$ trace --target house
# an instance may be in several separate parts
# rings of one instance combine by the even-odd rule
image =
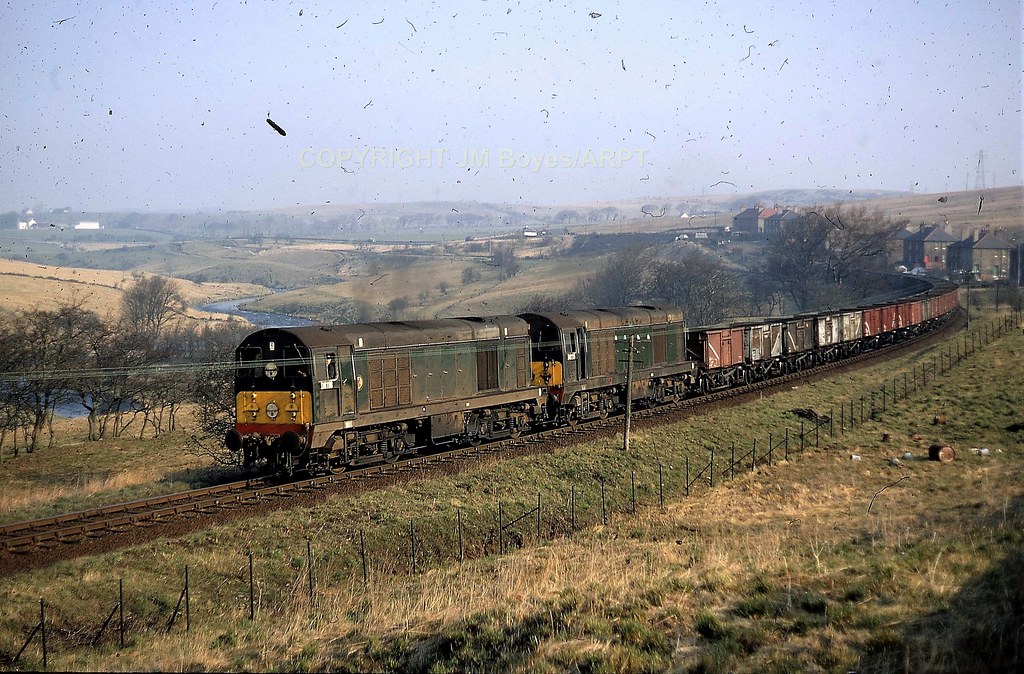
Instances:
[[[1015,248],[1011,249],[1010,258],[1010,268],[1009,277],[1010,283],[1018,287],[1024,287],[1024,244],[1020,244]]]
[[[747,233],[754,234],[760,232],[763,226],[760,218],[761,208],[750,207],[743,210],[733,217],[732,233]]]
[[[761,213],[763,209],[754,207],[743,210],[733,218],[733,225],[732,232],[744,234],[756,234],[763,230],[763,222],[761,218]]]
[[[768,209],[762,211],[763,223],[763,232],[768,239],[779,235],[788,226],[798,220],[800,216],[796,212],[789,209]]]
[[[901,227],[898,231],[891,235],[887,241],[887,259],[896,261],[900,264],[907,264],[904,241],[917,232],[905,227]]]
[[[763,234],[769,237],[777,235],[786,224],[799,218],[798,214],[788,209],[750,207],[745,209],[733,217],[732,232],[747,234]]]
[[[903,262],[909,267],[921,267],[931,272],[942,272],[947,270],[948,247],[960,240],[939,226],[926,226],[922,224],[917,231],[904,238],[903,243]]]
[[[973,279],[985,282],[1009,279],[1010,256],[1011,246],[985,230],[980,235],[976,232],[966,239],[949,245],[947,269],[951,276],[962,274],[970,274]]]

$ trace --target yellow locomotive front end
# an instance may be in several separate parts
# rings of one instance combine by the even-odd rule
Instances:
[[[309,447],[315,421],[311,371],[312,363],[308,349],[292,334],[284,330],[268,329],[250,335],[236,350],[234,428],[226,434],[225,444],[231,451],[240,454],[239,461],[244,466],[266,464],[276,473],[291,475],[296,469],[305,467],[309,459]]]

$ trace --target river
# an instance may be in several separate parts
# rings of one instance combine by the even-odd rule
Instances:
[[[256,312],[243,310],[239,308],[241,304],[259,299],[259,296],[239,299],[222,301],[200,306],[196,308],[203,311],[234,315],[241,317],[262,328],[269,327],[296,327],[316,325],[317,322],[302,318],[288,315],[268,312]]]

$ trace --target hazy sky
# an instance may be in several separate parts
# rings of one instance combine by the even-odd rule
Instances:
[[[941,191],[974,188],[979,155],[983,150],[987,186],[1022,183],[1022,4],[1017,0],[954,2],[659,2],[468,0],[457,2],[318,3],[210,0],[202,2],[60,3],[7,2],[0,18],[0,79],[3,113],[0,129],[0,211],[42,204],[93,210],[237,209],[348,202],[447,200],[553,203],[746,192],[789,187]],[[268,116],[288,134],[282,137],[267,121]]]

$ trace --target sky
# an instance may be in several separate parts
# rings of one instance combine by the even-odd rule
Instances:
[[[259,209],[318,204],[468,200],[517,204],[569,204],[642,198],[734,194],[786,188],[863,189],[926,192],[957,191],[978,186],[981,167],[986,187],[1022,184],[1022,4],[1017,0],[954,2],[867,0],[863,2],[657,2],[479,0],[363,3],[201,1],[197,2],[5,2],[0,19],[0,212],[42,205],[88,211],[173,211]]]

